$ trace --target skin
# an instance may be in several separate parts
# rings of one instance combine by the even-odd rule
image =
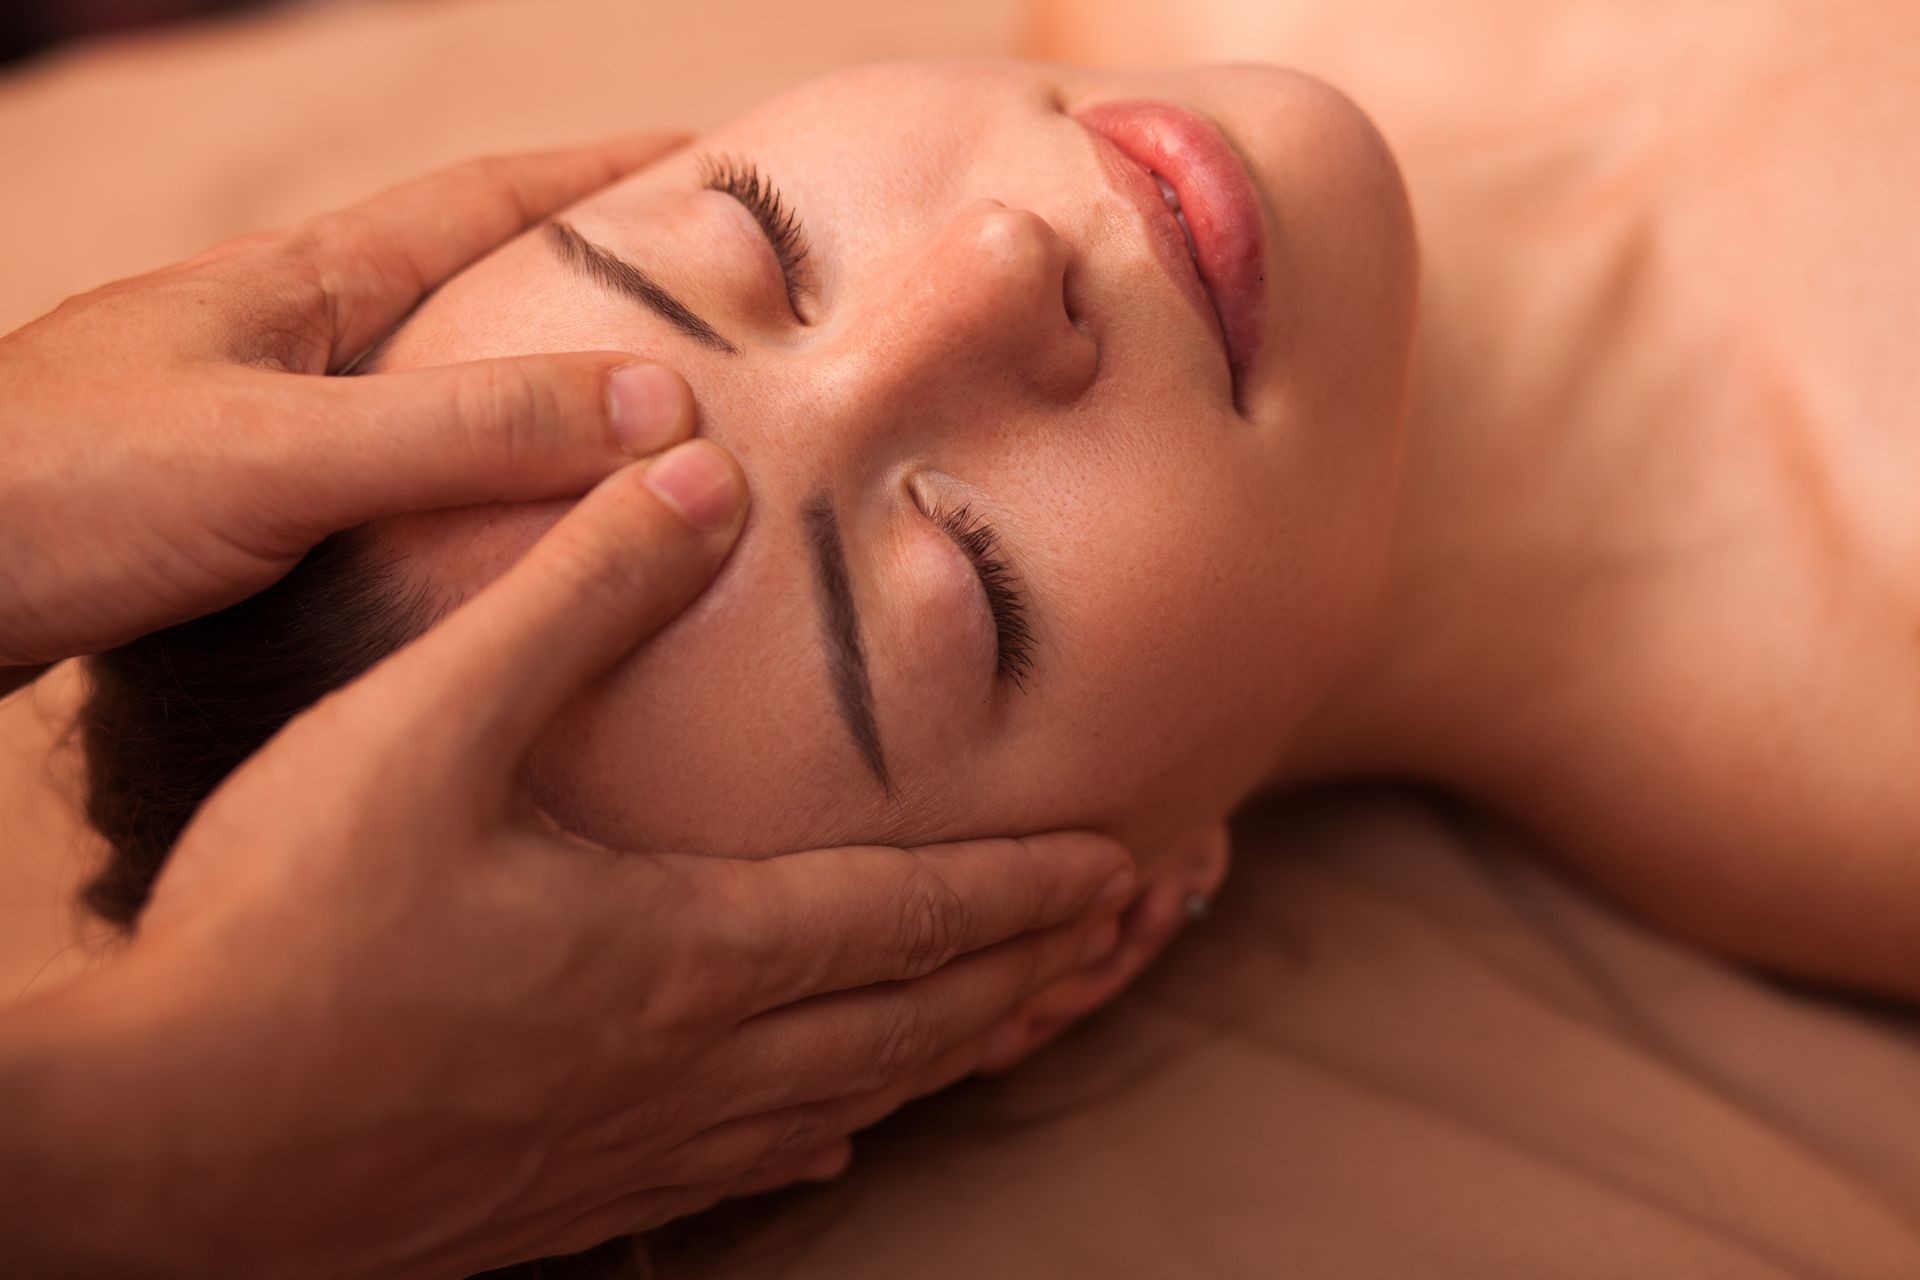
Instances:
[[[779,378],[745,391],[697,376],[702,402],[774,499],[737,569],[684,627],[720,637],[738,599],[769,622],[696,654],[673,638],[627,669],[548,751],[550,787],[584,828],[612,834],[655,827],[732,854],[854,829],[958,832],[1065,817],[1127,833],[1168,886],[1208,878],[1183,849],[1252,787],[1388,776],[1434,785],[1504,819],[1608,893],[1674,932],[1788,974],[1920,999],[1911,762],[1920,750],[1914,683],[1912,435],[1893,412],[1911,329],[1905,260],[1882,253],[1912,196],[1874,158],[1899,139],[1898,113],[1862,118],[1840,75],[1755,150],[1750,113],[1774,66],[1804,57],[1791,38],[1701,88],[1653,139],[1633,131],[1637,62],[1582,115],[1541,81],[1434,117],[1432,87],[1486,54],[1427,55],[1426,72],[1320,58],[1383,110],[1422,202],[1429,253],[1405,467],[1396,475],[1393,400],[1412,300],[1412,248],[1396,183],[1366,128],[1309,80],[1252,69],[1123,80],[1003,67],[874,72],[819,84],[699,145],[753,154],[820,228],[822,264],[857,261],[859,274],[828,275],[820,328],[786,333]],[[1046,347],[992,308],[965,202],[985,195],[1036,212],[1099,271],[1113,270],[1084,170],[994,113],[1056,85],[1074,106],[1108,97],[1174,98],[1216,115],[1249,161],[1272,212],[1274,353],[1247,388],[1252,431],[1232,431],[1199,335],[1149,283],[1108,304],[1153,326],[1153,344],[1117,345],[1086,394],[1050,407],[1034,392]],[[874,642],[882,727],[908,764],[898,805],[878,799],[828,721],[800,556],[763,542],[812,487],[933,464],[978,488],[1033,590],[1039,651],[1032,688],[968,719],[903,644]],[[395,530],[432,585],[459,594],[528,537],[509,518],[468,515],[433,530]],[[690,754],[716,777],[752,776],[769,804],[666,811],[626,803],[623,777]],[[482,333],[480,283],[505,254],[448,288],[395,346],[466,341],[474,354],[520,349],[505,332]],[[629,235],[671,164],[632,182],[635,205],[579,211],[598,236]],[[1863,26],[1843,43],[1859,74],[1887,84],[1883,38]],[[622,707],[668,708],[679,732],[647,742],[621,730]],[[956,245],[974,250],[972,272],[948,270]],[[1515,67],[1551,65],[1520,40]],[[904,589],[875,606],[911,613]]]
[[[1920,535],[1920,363],[1920,259],[1908,229],[1920,220],[1920,184],[1886,157],[1906,153],[1920,104],[1920,11],[1866,0],[1773,0],[1727,8],[1579,0],[1551,4],[1207,0],[1197,5],[1056,0],[1048,51],[1076,61],[1131,63],[1279,55],[1340,85],[1365,104],[1395,148],[1419,214],[1424,270],[1407,459],[1384,611],[1313,737],[1321,779],[1366,775],[1416,779],[1496,816],[1612,898],[1669,931],[1777,972],[1920,1001]]]
[[[1777,365],[1761,362],[1713,385],[1736,393],[1702,424],[1701,399],[1675,396],[1668,380],[1622,415],[1617,394],[1569,396],[1544,407],[1527,373],[1594,349],[1590,330],[1517,321],[1544,308],[1499,307],[1501,297],[1537,299],[1543,282],[1565,283],[1567,218],[1515,220],[1497,189],[1444,204],[1441,316],[1454,321],[1424,355],[1423,430],[1395,540],[1389,601],[1359,632],[1364,652],[1278,757],[1292,777],[1390,771],[1441,782],[1527,824],[1604,884],[1686,932],[1783,967],[1912,993],[1912,806],[1904,802],[1913,757],[1911,596],[1877,586],[1870,610],[1858,608],[1866,578],[1911,581],[1911,520],[1900,519],[1910,470],[1885,463],[1903,436],[1868,439],[1856,424],[1886,417],[1833,411],[1831,399],[1785,393]],[[1782,309],[1763,306],[1768,263],[1795,263],[1792,316],[1813,327],[1753,350],[1820,357],[1820,337],[1854,336],[1867,371],[1894,369],[1848,321],[1858,299],[1807,294],[1806,281],[1836,279],[1850,216],[1829,235],[1797,241],[1780,203],[1750,199],[1753,176],[1735,153],[1680,190],[1637,173],[1624,211],[1690,210],[1687,260],[1718,253],[1740,269],[1718,275],[1728,310],[1715,332],[1765,336]],[[1633,323],[1600,335],[1611,358],[1591,365],[1597,382],[1630,351],[1671,376],[1674,364],[1719,368],[1656,326]],[[1774,130],[1761,190],[1817,190],[1823,174]],[[1846,504],[1821,506],[1823,470],[1848,475]],[[1601,265],[1644,284],[1646,258],[1622,252]],[[1653,493],[1633,459],[1659,458],[1672,490]],[[1759,442],[1798,462],[1762,475]],[[1731,528],[1748,572],[1730,573],[1722,555]],[[1457,194],[1472,196],[1479,153],[1468,152]],[[1819,389],[1841,395],[1873,380],[1847,376]],[[1894,208],[1886,191],[1841,206]],[[421,580],[451,598],[461,584],[422,573]],[[498,521],[466,527],[476,550]],[[1501,121],[1531,118],[1501,99]],[[1661,726],[1660,750],[1649,751],[1646,726]],[[1834,722],[1856,731],[1835,751]],[[1839,858],[1805,858],[1839,840]],[[1858,123],[1856,94],[1847,93],[1845,118]]]
[[[539,762],[543,796],[570,827],[602,841],[751,856],[848,839],[916,840],[1073,825],[1114,832],[1139,853],[1156,934],[1169,932],[1181,896],[1212,890],[1226,869],[1221,820],[1248,793],[1286,769],[1296,740],[1374,610],[1392,504],[1415,281],[1412,229],[1394,164],[1362,115],[1320,82],[1269,68],[1232,68],[1126,78],[1007,63],[961,62],[874,67],[813,82],[569,212],[570,227],[654,275],[739,347],[732,355],[706,349],[564,266],[541,235],[526,236],[453,280],[419,310],[382,353],[383,369],[553,348],[614,345],[673,362],[695,387],[704,432],[736,453],[754,486],[754,513],[722,576],[688,614],[615,672],[548,737]],[[1064,111],[1120,98],[1175,101],[1215,119],[1249,167],[1266,208],[1270,332],[1235,401],[1219,342],[1150,256],[1138,214],[1113,192],[1088,133]],[[881,789],[834,711],[801,512],[823,490],[838,506],[892,788]],[[492,579],[559,510],[522,504],[388,521],[379,531],[413,583],[448,604]],[[915,496],[989,518],[1030,607],[1034,665],[1022,688],[995,673],[994,632],[973,572]],[[700,188],[700,154],[751,158],[805,221],[813,286],[791,310],[772,255],[736,201]],[[687,781],[670,796],[642,795],[635,781],[670,770]]]
[[[0,431],[12,463],[0,485],[0,692],[17,686],[51,662],[101,650],[232,603],[275,582],[326,534],[392,513],[490,499],[575,497],[616,468],[675,439],[676,407],[653,396],[622,415],[610,374],[635,361],[622,353],[575,352],[356,382],[312,376],[339,370],[389,329],[423,293],[538,219],[672,149],[673,139],[659,136],[584,149],[471,162],[287,229],[238,238],[176,265],[92,289],[0,340]],[[97,377],[104,368],[139,374],[135,393],[129,379]],[[131,394],[147,407],[130,414]]]
[[[0,1016],[0,1164],[0,1251],[35,1275],[444,1275],[474,1271],[644,1228],[726,1196],[838,1172],[850,1131],[995,1059],[999,1023],[1027,997],[1114,949],[1135,876],[1120,845],[1088,832],[904,849],[826,848],[755,862],[600,849],[556,829],[526,793],[524,763],[538,733],[595,677],[679,613],[711,580],[736,540],[750,504],[736,462],[712,441],[691,441],[692,400],[678,374],[616,352],[542,356],[353,380],[330,378],[437,282],[540,216],[605,183],[629,146],[471,163],[289,229],[233,241],[195,260],[95,291],[0,341],[0,387],[14,467],[1,508],[0,676],[214,607],[271,581],[327,530],[382,511],[515,493],[574,493],[606,477],[500,579],[430,630],[292,721],[207,797],[173,847],[136,934],[100,969]]]

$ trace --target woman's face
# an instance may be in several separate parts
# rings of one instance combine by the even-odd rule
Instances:
[[[1004,62],[884,65],[814,81],[585,203],[471,268],[422,306],[384,353],[389,368],[546,350],[627,349],[673,365],[695,388],[702,431],[736,453],[753,487],[753,513],[722,575],[685,616],[613,672],[550,735],[535,768],[548,802],[577,831],[623,846],[748,855],[857,840],[923,841],[1074,826],[1113,830],[1150,860],[1217,821],[1281,762],[1371,605],[1390,511],[1415,274],[1410,223],[1394,164],[1360,114],[1317,81],[1246,66],[1127,78]],[[439,599],[459,600],[496,575],[564,509],[549,504],[454,511],[387,523],[381,534]],[[1252,181],[1243,189],[1192,127],[1141,104],[1176,104],[1212,121]],[[768,237],[753,209],[755,176],[797,223],[795,238]],[[1174,185],[1199,249],[1197,264],[1140,157]]]

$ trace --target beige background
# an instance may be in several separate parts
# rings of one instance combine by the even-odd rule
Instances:
[[[197,24],[162,38],[138,37],[54,56],[0,81],[0,143],[9,194],[0,204],[0,243],[9,246],[0,279],[0,329],[11,329],[82,288],[188,255],[231,233],[282,224],[465,155],[571,143],[635,129],[697,129],[723,121],[782,87],[850,62],[924,54],[1006,54],[1024,48],[1029,21],[1018,0],[724,0],[686,4],[646,0],[402,0],[299,10],[252,20]]]

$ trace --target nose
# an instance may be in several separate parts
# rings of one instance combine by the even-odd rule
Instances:
[[[1068,402],[1083,393],[1093,380],[1099,352],[1086,326],[1072,309],[1073,251],[1046,220],[1034,212],[980,200],[963,207],[932,238],[901,274],[882,351],[869,347],[876,376],[898,376],[957,392],[974,400],[1009,393]]]

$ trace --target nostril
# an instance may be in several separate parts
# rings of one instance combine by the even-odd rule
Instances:
[[[1078,294],[1079,272],[1070,264],[1062,274],[1062,305],[1068,322],[1074,329],[1085,332],[1082,304]]]
[[[993,347],[1004,357],[1011,355],[1018,367],[1052,395],[1075,396],[1085,390],[1098,366],[1098,346],[1087,287],[1091,282],[1070,245],[1040,213],[982,199],[957,225],[965,240],[969,285],[955,300],[965,302],[964,314],[993,336]],[[963,309],[948,308],[947,315],[960,316]]]

